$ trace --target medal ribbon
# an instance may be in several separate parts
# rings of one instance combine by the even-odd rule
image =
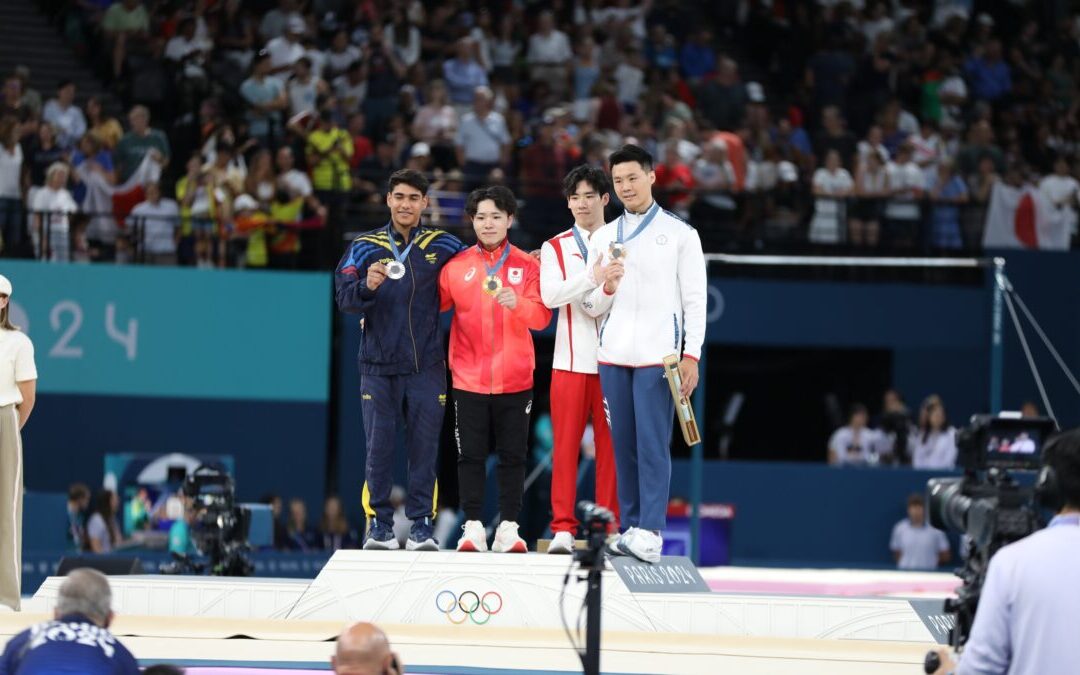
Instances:
[[[486,260],[485,260],[484,264],[488,277],[496,276],[508,258],[510,247],[509,242],[505,242],[504,250],[494,268],[488,266]],[[481,251],[486,252],[482,247],[480,247]]]
[[[575,224],[572,228],[574,238],[583,260],[588,260],[588,250],[584,241],[579,232],[578,228]]]
[[[388,237],[392,253],[394,258],[397,262],[401,262],[407,257],[417,238],[414,234],[411,241],[404,251],[399,253],[399,250],[394,237],[395,233],[392,227],[392,224],[388,223],[387,228]]]
[[[653,205],[646,214],[642,221],[630,236],[624,240],[623,233],[623,227],[625,216],[625,212],[619,219],[617,227],[617,242],[622,243],[630,241],[641,233],[651,222],[657,214],[660,209],[658,203],[654,201]]]

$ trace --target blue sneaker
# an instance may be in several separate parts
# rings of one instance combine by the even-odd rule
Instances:
[[[409,537],[406,543],[406,549],[409,551],[437,551],[440,545],[434,536],[434,528],[429,517],[414,521],[412,525]]]
[[[375,520],[370,528],[366,539],[363,546],[363,550],[397,550],[401,547],[394,534],[392,526],[383,523]]]

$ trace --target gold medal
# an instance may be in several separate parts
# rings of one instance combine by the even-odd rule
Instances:
[[[494,297],[502,288],[502,283],[500,277],[493,275],[488,275],[483,282],[483,288],[484,292]]]

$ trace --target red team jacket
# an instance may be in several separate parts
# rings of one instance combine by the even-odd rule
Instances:
[[[516,393],[532,388],[535,356],[531,330],[541,330],[549,324],[552,312],[541,301],[539,286],[539,263],[526,252],[505,242],[501,248],[489,253],[478,245],[468,248],[449,261],[442,269],[439,282],[441,311],[454,310],[450,335],[449,363],[453,378],[453,388],[475,393],[488,394]],[[487,276],[485,265],[495,267],[506,245],[512,248],[497,276],[501,279],[503,288],[511,288],[517,295],[517,305],[513,311],[500,306],[493,296],[483,290],[483,283]]]

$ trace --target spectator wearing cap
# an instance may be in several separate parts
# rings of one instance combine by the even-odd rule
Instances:
[[[163,167],[167,166],[171,156],[171,152],[167,136],[161,130],[152,128],[149,108],[137,104],[130,111],[128,117],[130,129],[121,139],[117,145],[115,154],[120,183],[126,182],[137,169],[146,157],[150,156]]]
[[[145,40],[149,37],[150,19],[148,11],[140,0],[122,0],[112,4],[105,13],[102,22],[102,28],[112,51],[112,73],[115,78],[119,78],[123,71],[123,66],[126,58],[128,43],[137,40]]]
[[[463,109],[467,109],[473,102],[477,87],[485,87],[489,84],[487,74],[483,68],[476,59],[476,43],[469,38],[464,38],[458,41],[454,58],[446,60],[443,65],[443,77],[448,87],[451,102]]]
[[[409,151],[409,155],[405,165],[406,169],[414,170],[426,175],[430,175],[432,166],[431,148],[427,143],[421,142],[416,142],[411,147]]]
[[[240,85],[240,94],[247,106],[246,117],[248,124],[248,132],[251,137],[266,145],[276,145],[275,141],[281,132],[281,111],[288,108],[288,99],[283,85],[279,79],[270,76],[271,68],[271,59],[269,54],[262,50],[253,60],[251,76]]]
[[[907,518],[897,522],[892,531],[890,539],[890,549],[899,569],[910,570],[933,570],[948,563],[951,558],[951,547],[944,532],[930,526],[926,519],[924,497],[917,493],[909,496],[907,502]]]
[[[292,15],[287,20],[284,33],[268,41],[265,48],[270,57],[270,67],[271,73],[282,73],[290,70],[306,53],[301,39],[308,29],[304,20],[300,15]]]
[[[75,105],[76,87],[74,82],[70,80],[63,80],[57,86],[56,97],[48,101],[44,107],[43,120],[53,125],[58,133],[57,141],[59,146],[65,150],[70,150],[85,133],[87,128],[86,120],[81,109]]]
[[[508,160],[512,139],[507,128],[506,122],[502,114],[494,110],[494,96],[491,90],[486,87],[478,87],[475,92],[472,110],[464,115],[458,128],[455,140],[458,164],[464,171],[467,186],[469,190],[485,181],[490,172]]]

